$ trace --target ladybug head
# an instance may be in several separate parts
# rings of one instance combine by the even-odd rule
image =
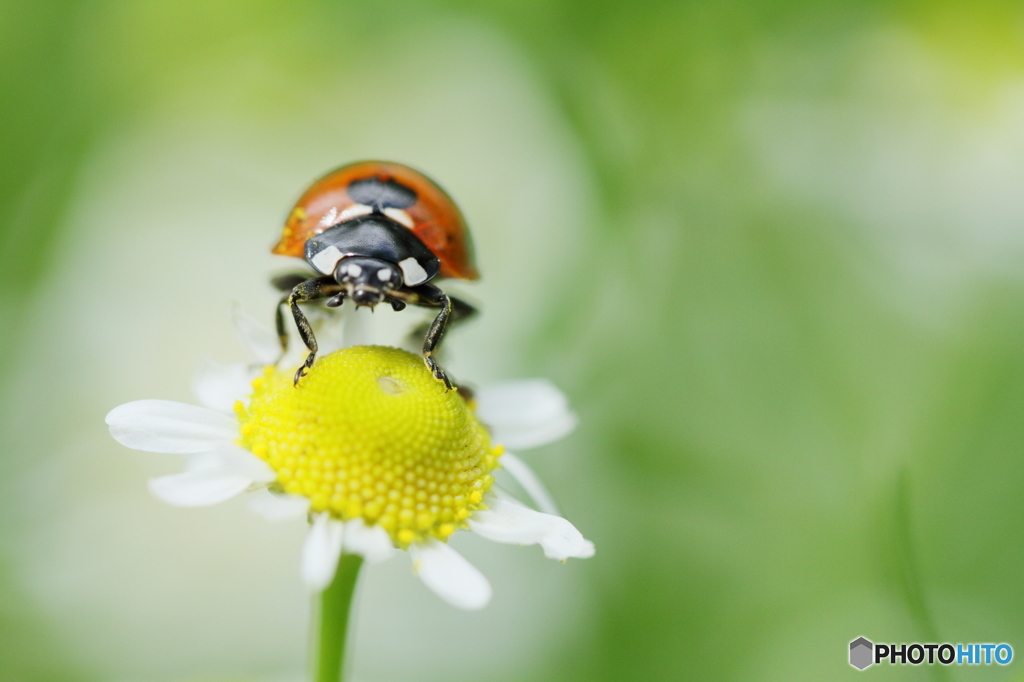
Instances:
[[[340,259],[333,274],[337,282],[344,287],[344,295],[352,299],[357,306],[373,307],[384,301],[387,295],[403,286],[403,278],[401,270],[397,265],[381,259],[355,256]]]

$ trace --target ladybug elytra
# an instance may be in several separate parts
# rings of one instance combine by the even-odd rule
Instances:
[[[309,354],[294,376],[296,385],[315,361],[318,346],[309,322],[297,304],[327,298],[327,307],[338,307],[349,297],[358,307],[372,307],[387,302],[397,311],[412,305],[439,309],[437,315],[427,329],[421,352],[433,375],[451,389],[452,383],[433,357],[447,326],[476,312],[470,304],[448,295],[431,281],[437,278],[478,279],[470,238],[463,216],[449,196],[435,183],[417,171],[398,163],[366,161],[340,167],[313,183],[300,198],[287,218],[280,241],[271,251],[276,254],[304,258],[317,274],[311,277],[284,277],[274,282],[285,291],[276,312],[277,329],[283,352],[288,344],[283,311],[287,305]]]

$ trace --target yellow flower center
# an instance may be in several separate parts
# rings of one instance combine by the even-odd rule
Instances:
[[[487,433],[457,391],[446,392],[444,384],[432,377],[421,357],[398,349],[375,346],[348,347],[319,359],[298,387],[293,386],[293,372],[269,367],[254,382],[250,405],[235,404],[240,426],[240,444],[268,463],[277,472],[277,488],[310,499],[312,512],[328,511],[340,519],[363,518],[368,525],[381,525],[399,547],[430,536],[443,540],[463,526],[472,511],[485,508],[482,499],[493,483],[492,472],[503,449],[491,446]]]

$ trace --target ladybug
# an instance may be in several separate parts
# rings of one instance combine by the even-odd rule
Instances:
[[[286,220],[280,240],[271,252],[275,254],[303,258],[317,272],[316,276],[285,276],[273,281],[285,293],[276,310],[277,329],[283,353],[288,345],[283,308],[288,307],[309,354],[293,378],[296,385],[314,363],[318,347],[312,330],[298,303],[328,298],[327,307],[339,307],[348,297],[359,307],[373,307],[385,302],[398,312],[410,304],[439,309],[425,333],[421,354],[433,375],[451,390],[452,383],[433,357],[447,326],[476,312],[471,305],[447,294],[431,281],[437,278],[478,279],[470,236],[459,208],[439,186],[418,171],[394,162],[364,161],[340,167],[314,182],[299,199]]]

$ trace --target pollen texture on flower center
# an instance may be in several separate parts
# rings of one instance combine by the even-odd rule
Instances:
[[[341,519],[363,518],[368,525],[381,525],[399,547],[430,536],[444,540],[465,522],[473,511],[484,508],[482,500],[494,480],[491,475],[501,450],[491,447],[488,435],[457,391],[450,391],[427,370],[421,357],[398,349],[372,346],[351,347],[320,358],[296,388],[291,373],[268,366],[254,382],[249,406],[235,405],[240,424],[240,444],[268,463],[277,473],[277,486],[286,492],[310,498],[312,512],[328,511]]]

